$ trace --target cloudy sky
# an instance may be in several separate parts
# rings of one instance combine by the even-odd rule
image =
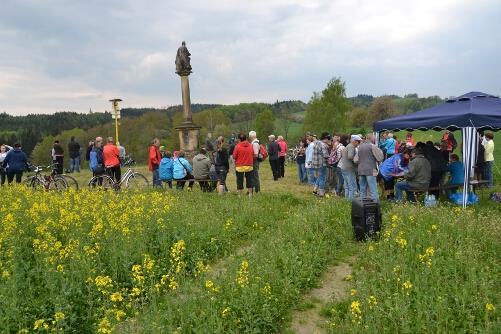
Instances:
[[[365,93],[374,95],[416,93],[425,96],[431,95],[452,96],[475,90],[496,94],[501,94],[501,2],[497,0],[423,0],[417,1],[395,0],[213,0],[207,1],[131,0],[0,0],[0,110],[11,114],[48,113],[64,110],[83,112],[109,109],[108,99],[118,97],[123,99],[123,107],[162,107],[181,103],[179,78],[175,73],[174,58],[181,41],[185,39],[192,56],[193,73],[190,77],[192,103],[230,103],[292,99],[308,100],[313,92],[322,90],[331,77],[340,76],[346,83],[349,96]]]

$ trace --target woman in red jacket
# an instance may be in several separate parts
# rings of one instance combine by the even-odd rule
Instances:
[[[252,197],[253,191],[253,167],[254,153],[253,146],[249,143],[245,134],[240,134],[239,137],[240,142],[236,146],[233,151],[233,157],[235,161],[235,165],[237,184],[237,192],[240,193],[243,189],[243,181],[245,177],[249,197]]]
[[[160,187],[162,186],[161,181],[159,177],[159,170],[158,170],[161,159],[162,158],[160,152],[159,148],[160,144],[160,140],[158,138],[154,138],[151,145],[149,149],[148,162],[149,169],[153,174],[153,185],[154,187],[158,186]]]

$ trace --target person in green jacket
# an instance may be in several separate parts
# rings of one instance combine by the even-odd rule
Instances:
[[[412,189],[428,189],[431,178],[431,166],[429,162],[425,157],[421,149],[415,148],[412,152],[412,157],[409,163],[407,171],[400,174],[396,174],[393,176],[402,176],[406,179],[395,184],[396,196],[396,201],[402,201],[403,197],[403,191],[406,191],[408,201],[415,202],[414,193],[407,190]]]

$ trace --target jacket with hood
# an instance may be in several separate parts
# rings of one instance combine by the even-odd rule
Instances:
[[[189,173],[187,172],[192,173],[192,167],[190,163],[183,157],[179,157],[174,159],[173,164],[173,178],[176,179],[182,179]]]
[[[238,142],[233,152],[233,157],[235,161],[235,166],[237,170],[242,167],[251,167],[246,171],[251,171],[253,166],[254,156],[254,151],[252,145],[248,141]]]
[[[205,179],[209,179],[209,172],[212,164],[210,160],[206,155],[198,153],[193,159],[193,175],[195,179],[203,180]]]
[[[161,159],[159,167],[159,176],[162,181],[169,181],[173,179],[173,159],[166,157],[165,157]]]
[[[418,189],[428,189],[431,178],[431,166],[429,162],[423,155],[419,154],[413,159],[409,163],[408,168],[408,172],[404,174],[408,184],[413,188]]]
[[[25,153],[19,148],[14,148],[8,152],[3,162],[3,167],[8,167],[8,171],[11,172],[20,172],[24,171],[27,164],[27,157]]]

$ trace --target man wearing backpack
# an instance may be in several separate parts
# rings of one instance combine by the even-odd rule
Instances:
[[[254,153],[253,168],[253,178],[254,192],[257,193],[260,191],[259,167],[261,162],[259,158],[260,148],[260,144],[255,131],[250,131],[249,134],[249,139],[252,145]]]

